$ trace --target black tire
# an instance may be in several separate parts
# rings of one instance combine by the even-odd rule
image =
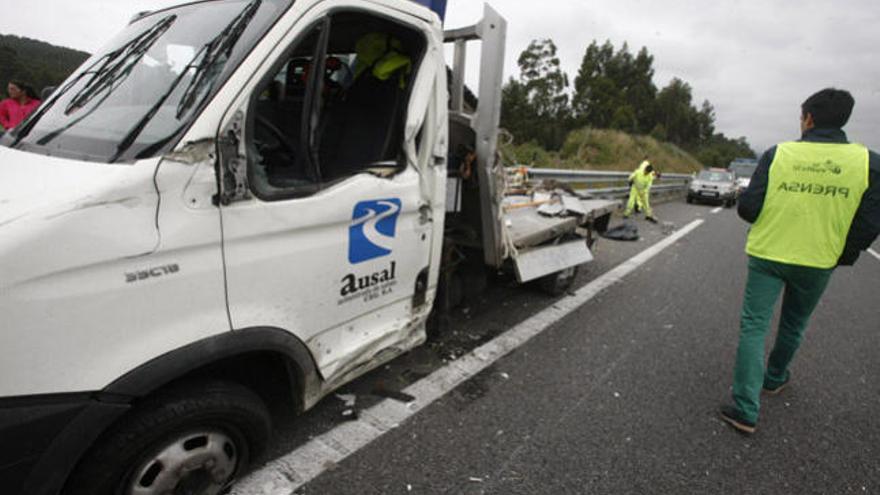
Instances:
[[[687,196],[686,201],[688,204],[692,204],[694,200],[693,199],[691,196]]]
[[[564,294],[570,289],[574,282],[579,271],[580,266],[574,266],[537,279],[537,287],[547,294],[555,297]]]
[[[193,456],[203,455],[212,447],[221,455],[200,462],[206,463],[195,468],[176,483],[200,486],[213,482],[228,487],[246,468],[249,461],[265,447],[271,428],[271,419],[265,403],[251,390],[237,383],[212,381],[174,387],[146,399],[100,437],[92,448],[80,462],[66,484],[63,495],[123,495],[136,483],[149,488],[154,484],[158,485],[167,476],[173,478],[171,466],[164,466],[159,459],[161,453],[175,446],[181,446]],[[200,493],[203,489],[195,489],[194,493]]]

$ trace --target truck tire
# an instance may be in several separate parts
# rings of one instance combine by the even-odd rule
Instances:
[[[555,297],[566,293],[572,286],[577,276],[579,270],[579,266],[574,266],[543,277],[537,280],[537,284],[540,289],[547,294]]]
[[[254,392],[243,386],[232,382],[211,381],[176,387],[146,399],[103,435],[76,468],[65,488],[64,495],[102,495],[184,493],[215,495],[227,489],[255,455],[265,446],[271,427],[270,415],[264,402]]]

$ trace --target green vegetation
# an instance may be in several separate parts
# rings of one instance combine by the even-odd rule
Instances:
[[[0,91],[5,97],[6,83],[13,79],[22,81],[26,84],[31,85],[38,94],[45,87],[58,85],[89,56],[87,53],[67,48],[55,46],[48,43],[18,36],[0,34],[0,83],[3,87]]]
[[[701,170],[703,165],[690,154],[674,144],[657,140],[649,136],[628,134],[622,131],[590,128],[582,128],[569,133],[560,151],[548,151],[534,141],[522,144],[502,144],[502,153],[510,165],[515,163],[548,168],[608,170],[633,170],[646,157],[663,172],[674,173],[688,173]]]
[[[689,172],[704,166],[726,167],[734,158],[756,156],[744,137],[733,139],[715,131],[715,113],[710,101],[704,101],[698,109],[693,103],[692,87],[677,77],[659,91],[654,82],[653,58],[644,47],[634,56],[625,42],[617,52],[609,41],[600,46],[595,40],[587,47],[570,96],[568,77],[561,69],[556,46],[551,39],[534,40],[518,59],[520,74],[518,79],[511,78],[503,88],[502,103],[502,126],[514,135],[515,143],[505,147],[506,156],[522,163],[573,168],[625,169],[633,168],[646,157],[664,170]]]

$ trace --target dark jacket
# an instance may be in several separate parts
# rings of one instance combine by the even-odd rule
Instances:
[[[880,233],[880,155],[870,150],[869,155],[869,187],[864,195],[849,232],[844,250],[838,262],[839,265],[853,265],[862,251],[868,249]],[[769,169],[775,157],[776,147],[774,146],[763,154],[753,175],[749,186],[739,197],[738,215],[749,223],[755,223],[762,209],[769,179]],[[842,129],[811,129],[803,134],[801,141],[833,143],[847,143],[847,136]]]

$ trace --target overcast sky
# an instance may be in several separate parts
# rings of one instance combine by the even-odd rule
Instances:
[[[516,58],[532,39],[551,37],[558,46],[563,67],[573,81],[586,46],[595,39],[601,43],[608,38],[618,49],[625,40],[634,53],[644,45],[654,57],[655,82],[660,89],[676,76],[691,84],[697,106],[706,98],[715,106],[717,130],[731,137],[745,136],[758,153],[778,141],[798,138],[799,103],[819,88],[834,86],[851,90],[856,100],[856,108],[847,130],[850,138],[880,151],[880,8],[875,0],[828,1],[824,0],[718,0],[712,3],[704,0],[493,0],[489,2],[509,21],[505,77],[518,75]],[[181,2],[174,0],[29,0],[15,3],[14,12],[7,8],[0,18],[0,33],[21,35],[92,52],[124,25],[134,12]],[[447,27],[459,27],[479,20],[483,3],[475,0],[448,0]]]

